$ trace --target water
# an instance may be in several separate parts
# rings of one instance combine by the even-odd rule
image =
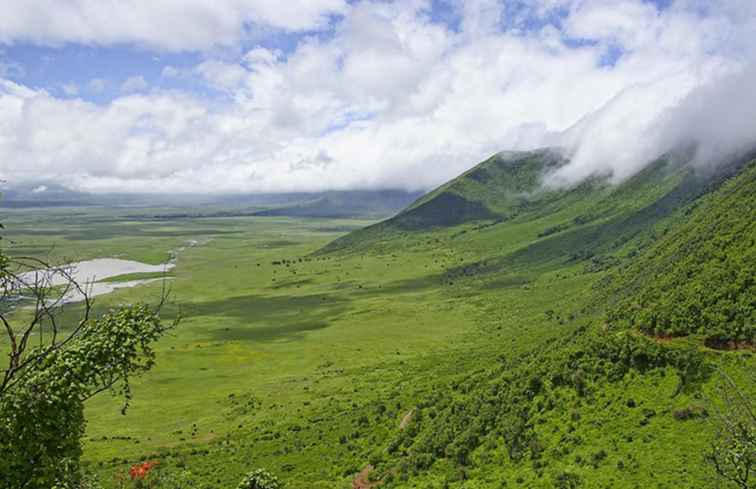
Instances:
[[[175,265],[171,263],[156,265],[151,265],[135,261],[111,258],[96,259],[72,263],[60,267],[68,274],[92,297],[110,293],[118,289],[132,287],[162,279],[147,279],[118,282],[102,282],[102,280],[126,274],[163,272],[172,269]],[[21,281],[28,285],[40,279],[46,280],[48,286],[62,286],[69,283],[65,273],[46,270],[39,270],[20,274]],[[84,296],[80,291],[73,288],[65,293],[61,302],[67,303],[84,301]]]

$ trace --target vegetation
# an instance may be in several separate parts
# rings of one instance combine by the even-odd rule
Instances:
[[[707,459],[714,469],[721,480],[740,488],[745,489],[753,486],[756,464],[756,417],[749,396],[727,375],[720,372],[721,381],[718,386],[718,401],[715,410],[716,435],[707,454]],[[748,379],[753,383],[753,377]]]
[[[154,345],[158,365],[130,384],[134,397],[125,416],[118,413],[119,402],[102,396],[87,401],[82,466],[106,487],[117,487],[132,467],[154,462],[154,487],[182,487],[169,479],[191,480],[191,488],[234,488],[252,467],[267,467],[293,488],[462,488],[737,487],[749,459],[748,429],[727,430],[726,426],[750,426],[719,400],[725,374],[746,401],[754,395],[752,350],[754,233],[754,165],[735,165],[704,180],[688,167],[660,161],[618,187],[596,180],[568,190],[540,191],[540,178],[561,162],[549,152],[496,157],[416,202],[396,218],[383,222],[269,216],[171,219],[160,208],[143,212],[163,217],[134,221],[114,210],[87,210],[68,223],[50,210],[9,216],[11,253],[43,255],[52,249],[52,261],[80,249],[77,259],[118,255],[158,264],[170,250],[179,250],[171,284],[175,304],[165,304],[160,315],[169,320],[181,313],[183,326]],[[159,291],[157,283],[99,297],[97,313],[124,302],[135,303]],[[63,317],[76,317],[82,310],[72,305]],[[654,313],[658,327],[650,328],[646,314]],[[344,235],[345,230],[368,225],[366,229]],[[188,239],[202,244],[185,248]]]
[[[30,314],[11,319],[7,310],[0,313],[8,346],[8,364],[0,384],[0,483],[5,487],[33,488],[74,487],[81,484],[80,459],[82,453],[81,440],[85,432],[84,401],[101,392],[110,391],[125,400],[121,411],[126,411],[131,395],[130,378],[147,371],[154,365],[155,355],[152,344],[168,329],[160,320],[156,311],[144,305],[125,306],[94,318],[90,316],[91,303],[84,289],[62,268],[51,268],[39,260],[11,260],[3,255],[0,259],[0,278],[3,298],[8,301],[21,294],[29,294],[30,308]],[[67,287],[74,287],[84,294],[84,311],[74,326],[59,324],[58,310],[66,290],[59,292],[48,276],[62,274],[68,280]],[[15,270],[17,265],[23,267],[29,263],[45,268],[31,279]],[[40,340],[38,346],[31,346],[35,336]]]
[[[258,469],[247,475],[240,483],[237,489],[281,489],[283,486],[276,477],[263,469]]]
[[[742,174],[728,182],[715,194],[707,195],[686,211],[689,215],[685,226],[669,226],[660,230],[661,236],[648,251],[617,274],[615,288],[632,290],[610,313],[610,320],[624,322],[649,334],[661,336],[682,336],[697,334],[705,336],[707,345],[720,348],[743,346],[753,346],[756,338],[756,268],[756,221],[753,217],[756,206],[756,166],[751,165]]]

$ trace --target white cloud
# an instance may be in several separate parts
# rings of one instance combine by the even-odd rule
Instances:
[[[228,95],[216,100],[175,90],[160,90],[124,95],[105,105],[64,99],[8,81],[0,81],[0,174],[12,181],[48,178],[82,189],[102,191],[279,191],[366,187],[427,188],[445,181],[496,151],[560,144],[569,148],[575,159],[557,178],[571,182],[597,172],[624,179],[662,152],[690,140],[702,143],[702,158],[750,145],[756,101],[749,91],[756,74],[749,66],[756,40],[752,6],[716,0],[721,7],[703,17],[695,0],[678,1],[663,12],[640,1],[555,0],[540,5],[538,14],[546,16],[550,8],[569,8],[563,32],[551,25],[536,32],[503,32],[489,21],[504,13],[495,2],[459,3],[458,10],[463,16],[459,31],[431,21],[425,2],[355,2],[329,35],[304,37],[290,54],[263,48],[251,49],[236,63],[208,55],[192,72]],[[600,64],[608,44],[620,44],[625,52],[613,67]],[[596,41],[577,48],[565,42],[567,35]],[[166,66],[163,77],[191,75]]]
[[[217,88],[226,90],[230,90],[236,88],[243,81],[248,72],[240,65],[216,60],[208,60],[197,65],[194,71],[212,85]]]
[[[48,187],[44,185],[40,185],[31,190],[31,192],[35,194],[42,193],[46,192],[48,189]]]
[[[279,51],[273,51],[265,48],[257,47],[247,52],[244,57],[245,64],[252,65],[258,64],[261,65],[270,65],[275,63],[282,57],[282,53]]]
[[[578,5],[567,19],[565,26],[566,33],[572,37],[615,42],[629,49],[633,49],[647,45],[652,40],[659,36],[663,21],[656,8],[653,4],[640,2],[633,0],[617,0],[611,3],[599,0],[586,0]]]
[[[101,45],[132,43],[158,49],[175,51],[208,49],[218,45],[232,45],[241,40],[250,38],[268,29],[279,29],[290,31],[319,29],[328,25],[331,16],[345,12],[348,8],[345,0],[288,0],[284,3],[274,0],[197,0],[177,1],[165,0],[129,2],[114,0],[71,0],[64,2],[53,0],[6,0],[3,4],[4,15],[0,15],[0,43],[29,42],[56,45],[64,43],[79,43]]]
[[[122,83],[120,87],[120,91],[124,93],[130,93],[143,91],[147,89],[149,85],[146,81],[142,75],[138,75],[136,76],[132,76],[128,78]]]
[[[181,70],[173,66],[168,65],[164,67],[161,72],[161,76],[165,78],[176,78],[181,76],[182,72]]]

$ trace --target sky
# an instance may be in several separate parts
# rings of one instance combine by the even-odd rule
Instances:
[[[756,147],[756,3],[752,0],[408,0],[397,1],[297,0],[5,0],[0,16],[0,178],[8,183],[59,184],[90,192],[240,193],[382,188],[429,189],[455,176],[497,151],[561,147],[571,162],[548,179],[554,184],[571,184],[598,173],[620,182],[662,154],[694,143],[702,166]]]

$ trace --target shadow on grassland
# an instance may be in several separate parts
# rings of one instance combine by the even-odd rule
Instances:
[[[346,292],[355,297],[378,297],[388,295],[397,295],[423,292],[437,288],[441,285],[442,274],[432,274],[409,279],[397,280],[378,285],[370,284],[363,285],[363,282],[359,280],[350,280],[338,282],[331,285],[330,289],[334,291]]]
[[[236,320],[230,327],[212,329],[208,331],[214,341],[228,341],[235,340],[264,342],[283,341],[297,341],[303,339],[306,333],[327,328],[332,320],[348,310],[351,301],[344,298],[318,294],[299,296],[271,296],[249,295],[232,297],[218,300],[195,303],[186,303],[181,305],[182,315],[187,318],[205,317],[209,319],[215,317],[231,318]]]
[[[122,237],[174,238],[204,236],[205,235],[222,235],[226,236],[242,234],[242,230],[233,230],[214,228],[193,228],[188,225],[185,229],[171,230],[166,230],[142,228],[134,226],[109,226],[107,227],[99,227],[88,230],[79,230],[67,233],[62,233],[58,232],[64,239],[74,241],[89,241]]]

